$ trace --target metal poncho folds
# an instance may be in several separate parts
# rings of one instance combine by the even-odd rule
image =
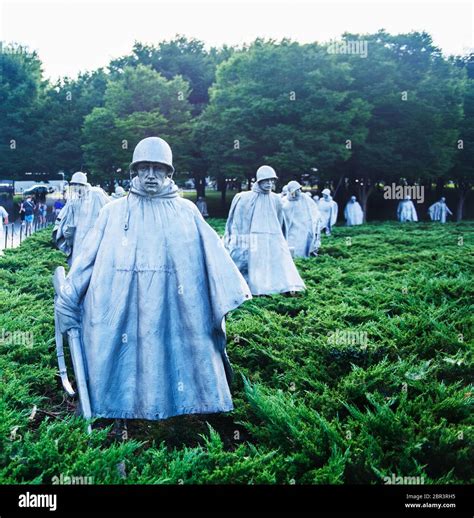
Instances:
[[[100,209],[111,200],[101,188],[89,187],[84,197],[68,201],[61,210],[57,218],[53,231],[53,238],[58,248],[68,256],[68,263],[71,265],[73,261],[79,254],[82,248],[82,244],[96,222]]]
[[[363,223],[364,214],[362,209],[359,203],[353,195],[346,205],[344,212],[344,216],[346,220],[346,226],[353,226],[362,225]]]
[[[142,190],[138,178],[134,178],[129,196],[113,201],[102,208],[97,223],[84,242],[81,254],[74,262],[56,305],[62,319],[76,320],[81,332],[92,412],[95,417],[118,418],[164,419],[175,415],[229,411],[233,408],[228,382],[231,375],[230,365],[226,354],[225,315],[251,297],[247,285],[214,231],[204,220],[193,203],[180,197],[173,181],[156,194],[151,196]]]
[[[397,217],[400,222],[414,221],[418,221],[417,213],[414,205],[410,198],[405,199],[400,201],[397,208]]]
[[[264,192],[256,182],[251,191],[237,194],[233,199],[226,226],[225,239],[225,244],[232,258],[247,281],[253,295],[259,295],[300,291],[305,290],[305,285],[297,270],[292,258],[286,239],[286,229],[284,213],[280,196],[271,192]]]
[[[335,225],[337,221],[338,209],[338,204],[333,200],[331,196],[328,196],[327,199],[323,198],[318,200],[318,208],[320,213],[321,221],[321,229],[326,229],[326,233],[330,233],[331,229]]]
[[[287,196],[283,201],[283,207],[285,216],[285,220],[288,228],[288,244],[295,257],[308,257],[317,253],[321,243],[320,234],[320,215],[317,206],[311,198],[300,192],[297,197]]]
[[[444,196],[443,198],[429,207],[428,211],[431,221],[438,221],[442,223],[446,223],[448,215],[452,215],[453,214],[446,204]]]

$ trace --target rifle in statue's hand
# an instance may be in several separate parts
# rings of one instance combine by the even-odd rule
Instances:
[[[90,419],[92,416],[84,359],[80,334],[80,329],[77,327],[71,327],[67,332],[68,340],[79,397],[82,414],[85,419]],[[63,266],[58,266],[55,271],[53,278],[53,283],[55,291],[55,328],[56,348],[60,375],[63,387],[69,396],[73,396],[76,394],[68,378],[66,364],[64,356],[63,332],[61,330],[61,314],[57,311],[56,302],[60,296],[64,288],[65,278],[65,271]],[[91,433],[91,428],[88,424],[88,432]]]

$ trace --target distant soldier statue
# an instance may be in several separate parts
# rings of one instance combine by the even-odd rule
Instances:
[[[225,245],[234,261],[246,280],[253,295],[264,295],[300,291],[305,289],[305,285],[298,272],[294,263],[286,240],[287,232],[281,197],[271,192],[277,175],[272,167],[264,165],[257,170],[255,183],[250,191],[239,193],[233,199],[228,217],[224,239]]]
[[[202,216],[205,218],[209,217],[207,205],[205,198],[206,197],[201,196],[196,200],[196,205]]]
[[[400,222],[418,221],[418,218],[416,210],[410,196],[406,195],[404,199],[399,202],[397,209],[397,217]]]
[[[81,252],[83,242],[92,229],[97,219],[100,209],[111,200],[104,191],[99,187],[93,187],[88,183],[86,174],[82,172],[77,172],[72,175],[70,183],[70,191],[68,200],[57,216],[53,230],[53,238],[57,247],[65,253],[68,257],[68,264],[71,265],[73,261]]]
[[[346,226],[354,226],[363,224],[363,220],[364,216],[363,211],[360,205],[357,201],[356,196],[352,196],[346,205],[344,212],[344,216],[346,220]]]
[[[111,194],[112,199],[119,199],[127,195],[126,191],[125,190],[122,186],[118,185],[115,188],[114,193]]]
[[[312,255],[316,255],[320,245],[320,215],[317,206],[312,199],[303,193],[301,186],[298,181],[291,181],[288,185],[288,193],[283,202],[284,213],[287,226],[287,241],[294,257],[308,257]]]
[[[318,200],[318,208],[321,215],[321,230],[325,229],[326,235],[331,235],[332,227],[336,224],[338,212],[338,204],[332,198],[330,189],[325,188],[322,192],[323,198]]]
[[[448,215],[452,215],[453,214],[447,206],[445,197],[442,197],[440,200],[429,207],[428,211],[431,221],[438,221],[443,224],[446,223]]]

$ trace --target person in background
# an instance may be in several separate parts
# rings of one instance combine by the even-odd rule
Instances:
[[[54,211],[55,218],[57,218],[61,210],[65,205],[66,202],[65,201],[64,197],[61,199],[57,199],[55,202],[53,207]]]
[[[45,202],[41,201],[38,205],[38,212],[39,222],[41,225],[45,225],[46,223],[47,210],[47,206]]]
[[[5,241],[4,232],[4,225],[8,225],[8,213],[4,207],[0,205],[0,249],[1,251],[4,247],[4,239]]]
[[[25,217],[25,224],[26,226],[25,231],[25,235],[30,235],[32,232],[34,217],[36,206],[31,196],[27,196],[27,198],[23,201],[22,206],[24,211]]]
[[[22,225],[24,228],[25,222],[25,211],[23,205],[23,201],[22,201],[18,203],[18,210],[20,218],[21,223],[21,227]]]

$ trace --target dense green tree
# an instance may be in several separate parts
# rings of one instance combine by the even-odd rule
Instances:
[[[217,64],[226,59],[232,53],[232,49],[225,46],[221,49],[213,48],[206,50],[203,42],[196,39],[178,35],[172,41],[163,41],[156,45],[148,45],[136,42],[130,55],[113,60],[110,65],[112,75],[122,73],[126,67],[135,67],[141,65],[149,66],[167,79],[171,79],[177,76],[182,76],[190,85],[189,101],[193,107],[193,113],[199,113],[208,102],[208,90],[215,78],[215,71]]]
[[[19,45],[4,45],[0,42],[1,47],[0,58],[0,177],[12,179],[18,178],[27,171],[37,171],[39,158],[41,154],[41,143],[38,139],[37,129],[43,122],[40,116],[40,109],[44,101],[46,83],[42,78],[41,62],[36,52],[31,52],[26,48]]]
[[[464,115],[460,125],[459,139],[456,148],[457,149],[455,161],[452,169],[449,173],[450,178],[454,181],[459,193],[457,209],[456,210],[456,218],[459,222],[463,217],[464,207],[467,197],[471,194],[474,184],[474,76],[474,53],[457,60],[457,64],[466,71],[467,75],[466,87],[464,95]]]
[[[337,63],[335,59],[316,44],[304,45],[285,40],[280,42],[256,40],[251,46],[235,53],[217,68],[216,82],[211,89],[209,105],[197,124],[203,135],[203,152],[211,165],[210,173],[218,178],[224,191],[227,178],[251,179],[259,165],[265,163],[274,166],[282,182],[311,173],[315,169],[328,173],[335,162],[349,159],[350,153],[346,146],[347,135],[362,141],[365,136],[365,125],[368,115],[368,105],[364,100],[349,96],[349,87],[351,80],[349,66]]]
[[[346,174],[357,191],[366,214],[368,198],[379,183],[402,182],[431,184],[433,180],[449,171],[455,157],[455,145],[462,113],[463,75],[444,58],[427,33],[412,33],[393,36],[382,31],[371,35],[344,34],[343,42],[367,42],[367,56],[339,53],[337,58],[351,67],[352,82],[351,87],[352,94],[371,104],[371,115],[367,125],[369,135],[365,141],[356,141],[352,148],[351,158],[347,163]]]
[[[292,179],[309,180],[320,187],[331,186],[342,203],[349,194],[357,194],[365,210],[372,192],[386,183],[417,183],[429,188],[436,182],[439,196],[447,182],[455,182],[459,195],[457,218],[461,219],[465,202],[473,187],[474,105],[474,84],[473,57],[445,58],[426,33],[391,35],[381,30],[373,35],[344,34],[341,41],[323,45],[258,40],[239,49],[226,47],[206,49],[202,41],[181,36],[151,46],[136,42],[130,55],[111,61],[107,74],[102,69],[51,84],[42,78],[41,62],[36,54],[18,45],[4,46],[0,58],[0,177],[18,178],[28,171],[71,174],[80,168],[89,172],[92,183],[109,184],[128,178],[128,166],[135,143],[146,136],[158,135],[168,140],[173,148],[179,180],[189,176],[194,179],[199,196],[204,194],[206,176],[216,179],[224,201],[228,182],[238,188],[246,181],[249,188],[258,166],[265,162],[275,167],[282,184]],[[367,43],[366,54],[354,52],[354,43]]]
[[[70,176],[73,172],[82,169],[84,165],[83,152],[81,148],[82,142],[82,127],[86,116],[96,107],[103,106],[107,77],[101,68],[92,73],[82,74],[75,80],[65,79],[48,88],[45,101],[42,108],[42,122],[38,130],[38,135],[42,145],[42,152],[39,158],[39,165],[42,170],[52,173],[62,170]]]
[[[170,142],[176,158],[175,168],[187,171],[191,128],[191,111],[189,101],[189,85],[180,75],[168,80],[148,66],[140,65],[136,67],[125,67],[121,75],[109,79],[104,96],[105,101],[103,107],[93,109],[84,121],[83,136],[84,141],[83,148],[87,167],[90,169],[92,178],[97,182],[107,182],[111,188],[115,180],[122,180],[128,177],[127,171],[133,149],[141,138],[157,135]]]

